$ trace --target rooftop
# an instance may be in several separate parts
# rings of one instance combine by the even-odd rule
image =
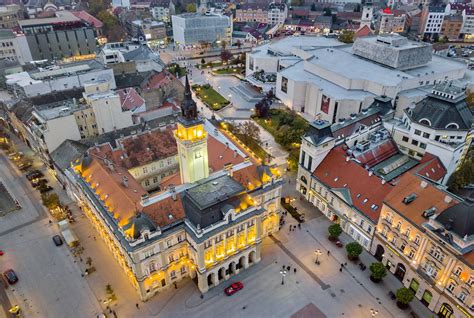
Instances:
[[[74,22],[81,21],[81,19],[75,16],[72,12],[68,11],[58,11],[54,13],[56,16],[51,18],[31,19],[19,20],[18,22],[20,26],[21,27],[25,27],[39,25],[45,25],[59,23],[70,22]]]

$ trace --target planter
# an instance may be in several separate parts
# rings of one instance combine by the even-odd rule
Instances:
[[[402,309],[403,310],[407,309],[409,306],[408,304],[402,303],[398,301],[396,303],[398,308]]]
[[[374,278],[371,274],[370,279],[371,281],[375,283],[379,283],[382,279],[378,278]]]
[[[335,237],[329,236],[328,239],[329,241],[334,242],[337,240],[337,237]]]
[[[348,255],[348,259],[351,261],[353,261],[353,262],[358,260],[360,258],[357,256],[352,256]]]

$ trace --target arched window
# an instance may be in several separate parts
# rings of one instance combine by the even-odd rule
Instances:
[[[425,118],[423,118],[419,120],[419,123],[424,125],[431,126],[431,121]]]
[[[459,125],[456,123],[450,123],[444,128],[449,129],[459,129]]]
[[[301,176],[301,178],[300,178],[303,183],[307,184],[307,178],[305,176]]]

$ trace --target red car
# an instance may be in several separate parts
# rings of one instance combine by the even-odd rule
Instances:
[[[243,288],[244,287],[243,283],[239,282],[234,282],[236,283],[233,283],[228,287],[224,289],[224,291],[227,296],[231,296],[232,295]]]
[[[3,250],[0,250],[0,256],[3,256],[4,254]]]
[[[3,273],[5,277],[9,283],[11,285],[12,285],[18,282],[18,277],[15,272],[11,269],[9,269]]]

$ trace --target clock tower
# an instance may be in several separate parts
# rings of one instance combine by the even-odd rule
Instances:
[[[193,99],[187,75],[186,77],[184,99],[181,106],[181,114],[178,119],[177,129],[175,132],[175,138],[177,142],[181,181],[183,183],[191,183],[209,177],[207,138],[207,134],[204,128],[204,120],[198,114],[196,103]]]

